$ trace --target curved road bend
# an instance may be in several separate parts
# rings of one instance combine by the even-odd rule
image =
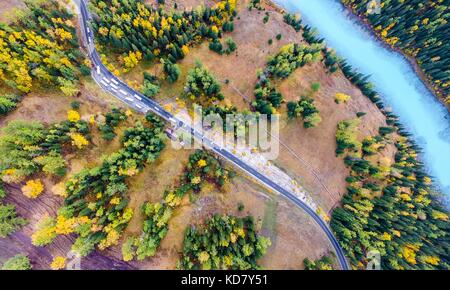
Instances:
[[[212,141],[206,138],[198,131],[183,122],[164,109],[155,101],[146,97],[140,93],[135,91],[110,72],[102,63],[94,45],[94,35],[88,24],[90,17],[85,0],[77,0],[81,14],[81,23],[87,46],[88,53],[94,68],[92,76],[97,83],[106,91],[110,93],[120,100],[136,110],[145,113],[151,111],[166,120],[177,125],[185,131],[192,133],[197,140],[202,142],[207,147],[211,150],[229,161],[254,178],[273,190],[283,195],[299,207],[306,211],[307,214],[311,216],[324,232],[331,243],[336,253],[341,268],[345,270],[349,269],[344,253],[326,222],[322,220],[318,214],[292,193],[283,188],[276,183],[260,173],[256,170],[242,161],[235,155],[223,148],[221,148]]]

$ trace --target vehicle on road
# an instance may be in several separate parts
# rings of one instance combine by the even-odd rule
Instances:
[[[261,174],[252,167],[235,155],[226,149],[215,147],[209,147],[215,152],[235,165],[243,170],[248,174],[252,176],[268,187],[278,192],[290,200],[314,219],[328,238],[336,252],[339,263],[343,269],[348,270],[349,268],[342,249],[339,245],[337,241],[329,227],[316,212],[300,199],[270,179],[266,175]],[[160,111],[160,116],[169,121],[174,125],[178,122],[169,112],[158,108],[154,101],[146,98],[141,101],[151,107],[156,111]],[[111,80],[111,90],[118,99],[123,100],[123,98],[117,92],[119,84],[122,88],[127,88],[130,92],[134,92],[132,88],[128,88],[126,84],[122,84],[113,77]],[[81,24],[85,27],[87,27],[88,16],[86,4],[84,1],[80,1],[81,13],[83,20]],[[200,135],[195,129],[185,123],[185,130],[191,133],[195,138],[203,140],[205,137]],[[94,63],[101,63],[100,59],[96,51],[95,47],[93,47],[89,54],[90,57]],[[138,105],[131,97],[127,97],[124,99],[137,107]],[[93,41],[89,35],[88,42],[89,44]],[[207,140],[208,145],[214,144],[209,140]],[[112,75],[110,71],[106,71],[108,75]],[[181,141],[180,144],[184,145]]]

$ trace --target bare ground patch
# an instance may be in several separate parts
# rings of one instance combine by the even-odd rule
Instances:
[[[25,7],[23,0],[2,0],[0,3],[0,22],[10,22],[15,16],[13,11],[17,8],[21,8]]]
[[[349,173],[341,159],[335,156],[336,143],[335,136],[337,125],[342,120],[356,118],[356,112],[365,112],[359,127],[361,136],[376,135],[380,126],[385,126],[385,117],[372,102],[362,95],[359,89],[355,88],[340,72],[331,75],[326,73],[324,66],[319,63],[308,65],[295,71],[290,77],[280,83],[279,89],[287,101],[296,101],[303,95],[307,95],[313,82],[317,82],[321,84],[319,91],[312,96],[323,120],[317,127],[305,129],[300,119],[288,121],[284,118],[279,138],[302,159],[317,171],[330,193],[326,191],[324,187],[304,164],[281,146],[280,154],[276,161],[278,165],[300,180],[302,184],[318,201],[324,209],[328,211],[339,202],[346,189],[345,179]],[[335,93],[344,93],[351,96],[351,100],[346,104],[335,104]],[[285,108],[281,113],[286,116]]]

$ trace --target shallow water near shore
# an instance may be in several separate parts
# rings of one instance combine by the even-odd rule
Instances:
[[[336,50],[337,54],[347,60],[349,64],[363,73],[371,75],[370,80],[383,99],[387,108],[391,108],[394,113],[398,116],[401,122],[412,134],[414,139],[423,149],[421,159],[424,163],[429,174],[435,178],[435,182],[446,195],[446,201],[450,200],[450,117],[446,108],[432,95],[418,76],[411,65],[401,54],[386,47],[359,23],[357,18],[350,14],[338,1],[332,0],[274,0],[274,2],[291,13],[300,13],[304,23],[318,29],[319,35],[325,39],[328,46]]]

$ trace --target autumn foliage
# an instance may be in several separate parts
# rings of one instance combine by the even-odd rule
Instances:
[[[44,190],[44,186],[40,180],[38,179],[34,179],[36,180],[31,180],[27,181],[26,185],[22,187],[22,193],[29,198],[33,199],[38,197],[43,191]]]
[[[224,215],[225,216],[214,215],[211,219],[207,220],[204,225],[191,226],[186,232],[184,238],[182,255],[177,267],[181,269],[201,269],[205,270],[214,269],[224,269],[243,270],[258,269],[261,267],[257,264],[257,260],[265,254],[267,249],[271,245],[271,241],[267,238],[259,234],[255,228],[253,217],[249,216],[242,218]]]
[[[77,85],[79,74],[79,67],[84,66],[82,62],[82,56],[78,48],[79,47],[72,16],[58,1],[26,1],[27,9],[19,10],[17,21],[10,25],[0,25],[0,80],[9,86],[22,92],[29,93],[35,85],[52,85],[60,88],[65,95],[71,96],[78,92]]]

